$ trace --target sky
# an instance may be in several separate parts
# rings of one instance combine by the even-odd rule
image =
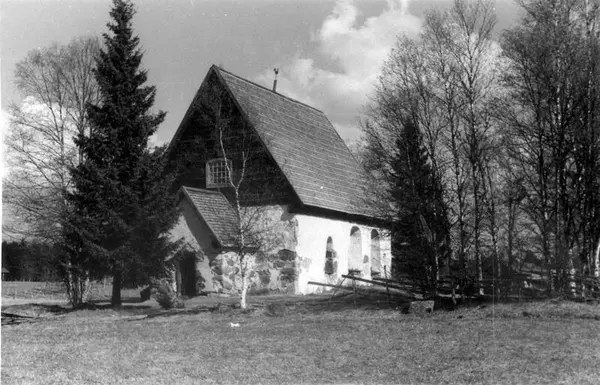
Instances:
[[[417,36],[421,30],[425,12],[430,9],[443,9],[451,4],[451,0],[356,0],[134,0],[137,10],[132,24],[140,39],[144,54],[142,66],[149,71],[148,84],[157,86],[155,109],[167,111],[167,117],[152,140],[158,145],[170,141],[210,66],[216,64],[233,73],[270,88],[274,79],[273,68],[279,68],[278,92],[308,104],[324,112],[346,142],[353,142],[361,136],[358,122],[384,61],[398,34]],[[74,36],[99,35],[107,31],[111,0],[0,0],[1,126],[6,131],[8,105],[21,102],[26,95],[20,95],[13,83],[15,64],[31,50],[48,46],[54,43],[68,43]],[[517,20],[518,10],[513,0],[495,0],[499,33]]]

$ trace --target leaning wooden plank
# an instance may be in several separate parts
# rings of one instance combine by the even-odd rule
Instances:
[[[378,286],[387,287],[401,293],[406,296],[412,298],[416,298],[419,296],[412,291],[407,289],[407,285],[403,285],[391,280],[369,280],[362,278],[346,275],[342,275],[342,277],[359,281],[372,284]]]
[[[315,285],[319,286],[330,287],[338,289],[353,291],[353,289],[351,286],[347,286],[328,284],[318,282],[310,281],[307,283],[310,285]]]
[[[309,281],[308,284],[310,285],[314,285],[334,288],[347,291],[351,293],[354,292],[355,288],[354,286],[347,286],[327,284],[313,281]],[[415,299],[414,295],[407,296],[406,291],[397,289],[390,286],[390,290],[394,297],[402,297],[408,300]],[[375,288],[371,288],[356,286],[356,293],[363,293],[373,295],[375,290],[379,290]]]
[[[347,286],[328,284],[318,282],[310,281],[307,283],[310,285],[315,285],[320,286],[329,287],[337,289],[344,290],[351,292],[355,292],[355,287],[353,286]],[[372,291],[364,288],[356,287],[356,291],[359,292],[364,292],[372,294]]]
[[[343,278],[353,279],[354,280],[380,286],[386,287],[386,286],[400,292],[404,295],[411,298],[416,298],[415,294],[396,285],[391,284],[388,282],[389,283],[384,283],[372,280],[369,280],[352,276],[348,275],[342,275]]]

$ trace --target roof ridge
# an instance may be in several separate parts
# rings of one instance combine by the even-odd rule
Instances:
[[[278,96],[286,99],[290,101],[304,106],[314,110],[323,114],[324,112],[310,105],[297,100],[277,92],[259,84],[244,78],[238,75],[224,69],[214,64],[211,66],[234,77],[245,82],[257,87],[261,88]]]

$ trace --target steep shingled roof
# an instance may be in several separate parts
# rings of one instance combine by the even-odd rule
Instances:
[[[206,223],[213,234],[222,247],[231,247],[236,246],[233,237],[237,221],[235,213],[232,207],[223,194],[217,191],[207,190],[183,186],[181,191],[194,207]]]
[[[351,214],[366,215],[362,198],[366,175],[324,113],[307,105],[286,97],[271,90],[239,77],[218,67],[214,66],[210,69],[215,71],[223,81],[241,108],[304,205]]]
[[[353,215],[359,215],[365,218],[374,218],[365,207],[364,193],[363,188],[366,184],[367,176],[333,126],[323,112],[240,77],[213,65],[210,69],[194,100],[199,97],[203,86],[212,74],[216,75],[222,85],[228,90],[239,107],[256,131],[260,139],[287,179],[303,205]],[[170,145],[172,149],[187,127],[194,108],[194,101],[188,109]]]

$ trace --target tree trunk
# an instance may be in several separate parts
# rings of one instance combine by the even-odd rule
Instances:
[[[82,303],[86,303],[88,299],[91,291],[91,285],[90,274],[89,270],[86,270],[82,293]]]
[[[474,237],[474,248],[478,282],[479,288],[479,295],[483,297],[484,291],[482,286],[483,276],[483,264],[481,252],[481,208],[479,185],[480,181],[480,176],[478,170],[477,164],[480,160],[474,155],[470,158],[473,183],[474,216],[474,225],[473,229]],[[476,143],[471,146],[471,150],[474,154],[476,151]],[[471,137],[475,138],[476,134],[474,132]],[[471,139],[473,140],[475,143],[475,139]]]
[[[248,268],[247,261],[245,257],[246,256],[242,256],[240,263],[241,272],[242,286],[240,304],[240,308],[242,309],[246,309],[247,307],[247,301],[248,281],[247,276],[248,272],[247,270]]]
[[[115,267],[113,270],[113,279],[112,290],[111,305],[114,307],[120,307],[122,303],[121,294],[121,280],[122,276],[120,268]]]
[[[598,278],[600,277],[600,240],[599,238],[595,253],[593,254],[592,261],[592,267],[591,276]]]
[[[83,274],[78,272],[73,272],[72,263],[69,261],[67,265],[67,270],[63,280],[66,290],[67,297],[73,308],[77,308],[84,304],[88,299],[91,288],[90,274],[87,269]]]
[[[552,268],[550,264],[551,260],[550,252],[550,248],[548,244],[548,239],[546,231],[546,226],[544,221],[544,228],[542,232],[542,250],[544,257],[545,262],[545,266],[547,273],[547,278],[548,282],[547,287],[547,293],[550,297],[554,291],[553,272]]]
[[[248,287],[247,276],[244,271],[241,276],[242,280],[242,287],[240,304],[240,308],[242,309],[246,309],[247,307],[247,295]]]
[[[509,274],[508,278],[512,279],[513,266],[514,262],[514,233],[516,221],[516,205],[511,199],[508,204],[508,217],[507,240],[507,270]]]

